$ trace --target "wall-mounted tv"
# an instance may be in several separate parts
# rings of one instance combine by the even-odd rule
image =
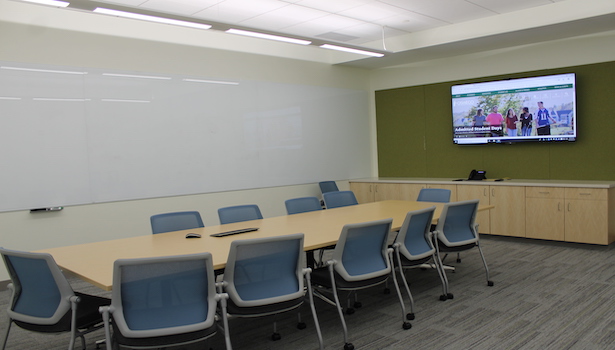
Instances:
[[[528,141],[575,141],[577,136],[575,73],[493,81],[451,86],[452,100],[453,140],[456,144],[508,143]]]

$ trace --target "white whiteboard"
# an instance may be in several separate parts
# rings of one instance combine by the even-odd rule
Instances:
[[[104,202],[311,183],[323,180],[366,177],[370,175],[368,103],[367,91],[314,86],[286,84],[262,81],[226,80],[222,78],[164,75],[154,73],[105,71],[93,69],[0,62],[0,180],[2,184],[0,211]]]

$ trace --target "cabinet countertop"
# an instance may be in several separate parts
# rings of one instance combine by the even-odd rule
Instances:
[[[465,180],[461,181],[451,178],[430,178],[376,177],[368,178],[352,179],[348,182],[365,183],[397,183],[420,184],[436,184],[459,185],[477,185],[500,186],[525,186],[548,187],[563,187],[586,188],[602,188],[604,189],[615,188],[615,181],[556,180],[526,179],[504,179],[501,181],[495,181],[495,179],[490,179],[479,181],[469,181]]]

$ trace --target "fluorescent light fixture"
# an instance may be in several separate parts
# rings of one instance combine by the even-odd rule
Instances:
[[[200,29],[210,29],[211,25],[193,22],[172,19],[140,14],[134,13],[103,8],[98,7],[92,11],[98,13],[116,16],[135,19],[144,20],[154,22],[188,27]]]
[[[118,102],[137,103],[149,103],[152,101],[146,100],[136,100],[118,99],[101,99],[101,101],[106,102]]]
[[[53,0],[24,0],[22,1],[29,2],[39,4],[52,6],[59,7],[67,7],[69,4],[69,2]]]
[[[280,41],[297,44],[303,45],[307,45],[311,44],[311,41],[304,40],[274,35],[243,30],[235,29],[229,29],[225,33],[235,34],[253,37],[272,40]]]
[[[191,82],[204,83],[215,84],[234,85],[239,85],[239,83],[238,82],[222,81],[210,80],[192,79],[186,78],[182,81]]]
[[[33,100],[38,101],[52,101],[71,102],[83,102],[90,101],[90,99],[78,98],[33,98]]]
[[[334,45],[326,44],[325,44],[320,46],[321,48],[330,49],[347,52],[376,57],[383,57],[384,55],[385,54],[373,52],[355,49],[344,47]]]
[[[104,73],[101,75],[106,76],[120,77],[131,78],[137,78],[148,79],[165,80],[169,80],[172,78],[168,77],[155,76],[135,75],[124,74],[108,73]]]
[[[21,98],[19,97],[8,97],[0,96],[0,100],[21,100]]]
[[[72,71],[51,70],[41,69],[21,68],[22,67],[1,66],[0,65],[0,69],[14,70],[25,71],[35,72],[48,73],[72,74],[77,75],[83,75],[88,74],[88,72]]]

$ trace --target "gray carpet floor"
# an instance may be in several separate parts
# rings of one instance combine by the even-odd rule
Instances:
[[[394,288],[390,294],[384,294],[381,286],[359,292],[359,298],[363,306],[352,315],[346,316],[350,338],[356,349],[507,349],[615,349],[615,244],[604,246],[562,243],[491,236],[483,236],[481,241],[495,287],[488,287],[480,257],[476,249],[462,253],[462,263],[456,263],[454,257],[445,262],[456,267],[456,272],[447,274],[454,299],[440,302],[441,285],[435,270],[412,269],[406,272],[416,304],[416,317],[410,330],[402,330],[402,316]],[[301,310],[308,327],[302,331],[296,328],[296,313],[292,312],[276,317],[282,340],[270,341],[273,317],[254,319],[230,319],[230,330],[234,349],[264,350],[269,349],[317,349],[317,340],[309,308],[305,304]],[[51,335],[32,333],[13,325],[6,349],[67,349],[68,334]],[[334,307],[317,300],[316,305],[326,349],[344,349],[340,322]],[[75,278],[69,278],[74,290],[105,296],[111,295]],[[224,349],[223,336],[219,333],[207,344],[200,344],[177,349]],[[0,333],[6,329],[6,309],[9,296],[8,291],[0,291]],[[103,331],[97,331],[86,337],[88,349],[94,349],[96,340],[104,338]],[[78,340],[76,348],[81,348]]]

